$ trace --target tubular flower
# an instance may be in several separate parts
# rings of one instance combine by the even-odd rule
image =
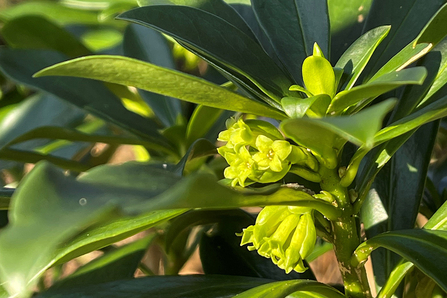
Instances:
[[[232,186],[236,186],[238,183],[244,187],[245,185],[245,180],[249,177],[253,177],[257,176],[255,172],[257,166],[255,162],[249,152],[247,148],[243,146],[239,148],[238,152],[231,151],[227,148],[223,147],[219,148],[218,151],[221,155],[225,157],[230,166],[226,168],[224,172],[224,176],[229,179],[232,179]]]
[[[226,147],[231,149],[234,148],[236,152],[242,146],[248,145],[253,142],[255,138],[252,131],[248,125],[240,118],[237,122],[233,119],[229,119],[227,122],[227,130],[220,132],[218,138],[219,141],[227,142]]]
[[[309,255],[314,248],[316,239],[316,232],[311,209],[303,207],[269,206],[263,209],[259,214],[255,224],[243,230],[242,235],[241,245],[252,243],[248,248],[250,250],[257,250],[260,255],[270,259],[279,267],[289,273],[293,270],[302,273],[307,269],[303,263],[303,259]]]

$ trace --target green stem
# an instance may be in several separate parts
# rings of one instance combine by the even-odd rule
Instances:
[[[353,298],[372,298],[364,267],[357,268],[351,265],[351,258],[353,253],[361,242],[359,235],[359,225],[353,215],[353,210],[347,188],[340,185],[340,178],[337,169],[329,169],[321,166],[319,173],[322,179],[320,183],[322,190],[329,192],[336,198],[338,206],[343,212],[341,216],[336,220],[332,221],[334,236],[334,247],[339,266],[343,279],[346,297]]]

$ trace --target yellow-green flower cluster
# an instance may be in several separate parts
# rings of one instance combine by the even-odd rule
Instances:
[[[311,209],[302,207],[280,206],[266,206],[259,214],[255,224],[243,230],[241,245],[253,244],[247,248],[250,250],[257,250],[260,255],[270,259],[279,267],[289,273],[293,270],[302,273],[307,269],[303,263],[303,259],[307,257],[314,249],[316,238],[316,232]]]
[[[247,179],[251,182],[257,182],[266,183],[275,182],[283,178],[290,169],[292,164],[308,164],[315,166],[314,158],[303,148],[292,145],[284,139],[280,132],[271,124],[267,122],[258,120],[249,120],[245,123],[241,118],[237,121],[232,119],[227,124],[227,129],[219,134],[218,140],[227,143],[223,146],[218,148],[218,152],[225,158],[229,165],[224,172],[225,177],[232,180],[232,186],[240,185],[245,187]]]

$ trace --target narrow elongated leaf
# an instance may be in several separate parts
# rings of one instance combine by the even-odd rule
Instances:
[[[396,253],[411,262],[423,272],[430,277],[445,291],[447,290],[447,277],[443,269],[447,266],[447,231],[440,231],[420,229],[414,229],[410,230],[405,230],[383,233],[368,240],[359,246],[354,253],[361,260],[366,260],[367,255],[373,250],[379,247],[383,247]]]
[[[339,298],[346,297],[334,288],[321,283],[315,281],[305,280],[296,280],[292,281],[283,281],[271,283],[264,285],[262,285],[237,295],[232,298],[260,298],[264,297],[275,298],[284,298],[291,294],[295,292],[302,291],[311,293],[313,297],[324,298],[322,297],[333,298],[337,297]]]
[[[42,17],[31,15],[27,15],[25,16],[16,18],[6,23],[2,29],[2,35],[10,46],[15,48],[30,49],[49,49],[58,51],[65,54],[69,57],[73,58],[91,54],[89,50],[72,35],[62,28]]]
[[[126,29],[123,39],[123,47],[124,55],[147,62],[153,63],[159,66],[171,69],[175,69],[175,64],[169,47],[165,38],[163,35],[156,31],[145,27],[133,24],[130,24]],[[156,115],[165,126],[171,126],[175,124],[178,116],[182,114],[181,105],[178,99],[162,96],[158,94],[152,93],[142,90],[138,91],[144,100],[148,103]]]
[[[346,108],[353,105],[368,99],[374,98],[380,95],[404,85],[411,84],[422,84],[428,72],[422,67],[414,67],[416,68],[407,69],[397,72],[386,74],[372,82],[355,87],[350,90],[339,92],[334,98],[329,109],[330,112],[340,113]]]
[[[302,118],[286,120],[282,122],[281,126],[285,134],[299,144],[308,148],[315,152],[325,160],[329,168],[335,167],[337,163],[338,150],[348,141],[360,146],[371,147],[374,143],[374,136],[380,128],[384,117],[395,104],[395,100],[388,100],[365,110],[352,116],[330,117],[329,118],[315,119]]]
[[[155,65],[124,57],[118,56],[91,56],[76,59],[59,64],[45,69],[36,74],[36,76],[75,76],[105,81],[135,87],[157,93],[178,98],[187,101],[217,108],[228,109],[241,112],[252,113],[264,116],[276,118],[284,118],[283,114],[279,111],[273,108],[237,94],[224,88],[193,76],[167,69],[159,67]]]
[[[436,13],[432,18],[426,25],[416,39],[413,46],[420,43],[430,43],[434,46],[440,42],[447,34],[447,4],[444,4]]]
[[[282,104],[285,111],[289,117],[294,118],[300,118],[307,114],[311,116],[322,117],[324,116],[329,105],[332,99],[326,94],[321,94],[319,95],[303,99],[294,97],[286,97],[281,100]]]
[[[22,181],[12,200],[12,211],[8,228],[4,229],[0,235],[0,279],[10,294],[27,297],[39,278],[47,268],[59,262],[63,263],[82,254],[108,245],[193,208],[229,209],[244,206],[273,205],[283,204],[305,206],[317,209],[329,218],[338,218],[340,211],[330,204],[316,199],[303,191],[285,187],[272,186],[266,189],[236,191],[218,184],[214,176],[207,174],[190,175],[183,179],[174,173],[156,167],[135,163],[129,163],[118,166],[101,166],[93,169],[76,180],[46,163],[40,163]],[[33,250],[32,247],[43,247],[39,250]]]
[[[160,276],[132,279],[120,280],[115,282],[105,283],[89,286],[74,288],[55,290],[50,290],[37,296],[39,298],[124,298],[128,297],[137,298],[145,298],[147,297],[160,298],[168,296],[171,298],[230,298],[239,293],[260,285],[268,283],[271,280],[265,279],[248,277],[216,276],[201,276]]]
[[[157,130],[157,125],[151,120],[140,116],[127,110],[121,103],[119,99],[101,83],[77,78],[33,78],[32,75],[39,70],[68,59],[60,53],[50,51],[38,50],[18,50],[0,49],[0,69],[11,78],[20,82],[51,93],[101,118],[116,124],[133,133],[152,142],[154,148],[167,152],[172,152],[172,145],[165,139],[160,134]]]
[[[344,89],[348,90],[352,88],[371,57],[376,48],[387,35],[390,29],[390,26],[383,26],[374,29],[366,33],[359,38],[345,51],[336,64],[335,67],[342,68],[349,77]]]
[[[306,57],[312,55],[313,46],[315,42],[319,45],[326,57],[329,57],[329,15],[326,1],[319,0],[317,1],[287,0],[272,1],[264,0],[253,0],[252,6],[257,16],[259,21],[269,37],[277,54],[284,65],[294,78],[295,82],[302,83],[301,70],[301,65]]]
[[[133,278],[139,264],[144,256],[149,245],[154,239],[157,234],[154,233],[144,238],[138,240],[126,245],[119,247],[107,252],[103,255],[81,267],[72,274],[52,286],[52,290],[57,289],[71,287],[81,287],[120,280]]]
[[[184,6],[170,6],[158,5],[138,8],[124,13],[118,18],[150,27],[165,33],[186,44],[192,50],[206,57],[210,57],[223,64],[234,72],[242,74],[248,78],[259,88],[278,101],[288,93],[288,89],[292,82],[263,50],[259,44],[241,31],[224,20],[202,10]],[[214,34],[219,31],[219,35]]]
[[[399,0],[390,2],[385,0],[373,1],[364,29],[369,30],[384,25],[390,25],[391,29],[387,39],[385,39],[377,49],[367,66],[365,72],[365,77],[370,77],[385,64],[396,54],[407,45],[413,41],[426,24],[444,3],[444,0],[435,0],[428,2],[424,0]]]

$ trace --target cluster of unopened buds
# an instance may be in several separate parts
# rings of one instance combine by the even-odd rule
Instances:
[[[287,206],[267,206],[258,215],[255,225],[250,226],[243,230],[242,235],[241,245],[252,243],[248,248],[250,250],[257,250],[260,255],[264,257],[269,258],[280,268],[289,273],[293,270],[297,272],[303,272],[307,269],[302,261],[314,250],[316,238],[316,231],[313,219],[312,210],[308,208]]]
[[[227,129],[219,134],[218,140],[227,143],[218,149],[219,154],[225,158],[229,165],[224,172],[225,177],[232,180],[232,186],[240,185],[244,187],[248,184],[255,182],[266,183],[276,182],[283,178],[289,171],[292,165],[303,166],[313,170],[317,170],[318,164],[312,154],[302,147],[290,144],[274,126],[268,122],[260,120],[248,120],[245,122],[241,119],[237,120],[231,119],[227,122]]]
[[[239,185],[243,187],[256,182],[263,183],[277,182],[283,178],[293,167],[302,169],[308,172],[318,171],[318,162],[308,149],[289,143],[274,125],[262,120],[246,120],[248,121],[230,119],[227,123],[227,129],[219,134],[218,140],[227,143],[218,149],[219,154],[223,156],[229,165],[224,172],[224,176],[231,181],[232,186]],[[257,250],[260,255],[270,259],[287,273],[292,271],[303,272],[307,269],[303,263],[304,258],[308,256],[314,248],[316,239],[316,231],[313,218],[313,210],[308,208],[287,206],[267,206],[259,214],[255,224],[243,230],[241,245],[250,244],[248,250]]]

